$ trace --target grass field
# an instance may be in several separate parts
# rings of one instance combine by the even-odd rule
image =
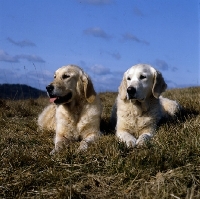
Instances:
[[[50,199],[63,198],[109,198],[164,199],[174,198],[189,199],[200,199],[200,86],[195,88],[178,89],[168,90],[163,96],[177,100],[184,108],[176,119],[161,122],[156,135],[149,146],[143,149],[127,149],[124,144],[117,141],[114,136],[114,132],[109,128],[109,121],[112,105],[116,97],[116,93],[101,93],[100,95],[104,107],[103,110],[101,129],[104,134],[97,143],[91,145],[86,153],[75,153],[79,143],[74,143],[58,154],[50,157],[49,153],[54,146],[53,141],[54,131],[41,131],[37,129],[37,116],[48,103],[48,98],[40,98],[36,100],[22,100],[16,101],[0,100],[0,127],[1,131],[0,140],[0,198],[46,198]]]

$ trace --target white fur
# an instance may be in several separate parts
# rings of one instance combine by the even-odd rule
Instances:
[[[145,144],[154,136],[157,123],[162,117],[170,115],[170,116],[174,116],[179,109],[178,102],[170,100],[166,98],[160,97],[160,94],[165,91],[167,86],[160,72],[155,69],[149,65],[143,64],[139,64],[134,66],[133,66],[124,73],[123,79],[119,88],[119,92],[116,101],[116,108],[112,109],[117,113],[112,113],[113,121],[116,116],[117,121],[116,128],[116,135],[121,141],[125,142],[128,147],[141,146]],[[134,93],[128,94],[128,88],[133,88]]]

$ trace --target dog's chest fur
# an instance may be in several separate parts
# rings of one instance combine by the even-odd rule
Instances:
[[[117,110],[118,120],[117,124],[119,128],[128,132],[136,136],[138,136],[145,132],[149,129],[148,131],[150,132],[154,131],[154,129],[157,123],[161,116],[160,109],[156,107],[159,106],[159,103],[151,102],[146,102],[146,104],[142,104],[138,102],[137,103],[130,101],[126,100],[128,101],[121,101],[118,105]]]
[[[97,122],[100,118],[100,111],[101,113],[100,107],[96,105],[98,99],[95,99],[94,103],[90,104],[86,102],[82,101],[82,103],[77,104],[75,103],[70,105],[60,105],[57,107],[56,114],[56,122],[57,124],[56,131],[59,135],[71,140],[80,140],[87,134],[92,132],[88,132],[88,129],[90,129],[92,125],[93,125],[91,121]]]
[[[82,129],[80,123],[82,122],[83,118],[82,116],[84,111],[82,106],[74,104],[73,107],[73,108],[69,106],[61,105],[57,108],[56,115],[57,127],[56,132],[58,132],[64,136],[68,138],[78,140],[81,134]]]

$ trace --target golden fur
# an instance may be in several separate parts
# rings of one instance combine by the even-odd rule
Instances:
[[[111,118],[112,122],[116,119],[116,135],[121,141],[125,142],[128,147],[140,146],[144,144],[152,138],[155,133],[156,126],[159,120],[163,117],[169,115],[174,116],[177,111],[179,110],[179,106],[177,102],[160,96],[161,93],[164,92],[167,86],[163,78],[161,73],[149,65],[143,64],[139,64],[134,66],[133,66],[124,73],[123,79],[119,88],[119,92],[113,110]]]
[[[60,150],[63,146],[63,144],[67,144],[72,141],[81,141],[78,150],[83,150],[87,149],[89,143],[93,142],[99,137],[100,133],[100,119],[102,110],[100,100],[95,91],[92,83],[90,79],[86,73],[82,69],[77,66],[73,65],[67,65],[69,66],[64,66],[58,69],[55,73],[53,82],[47,86],[47,91],[50,98],[53,103],[46,107],[43,111],[39,116],[38,121],[38,125],[43,129],[52,129],[56,131],[55,140],[55,147],[51,154]]]

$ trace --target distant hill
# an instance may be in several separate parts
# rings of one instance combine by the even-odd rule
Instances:
[[[40,90],[29,86],[28,85],[18,84],[0,84],[0,99],[9,99],[13,100],[26,99],[31,99],[29,98],[35,99],[41,96],[47,96],[46,92]]]

